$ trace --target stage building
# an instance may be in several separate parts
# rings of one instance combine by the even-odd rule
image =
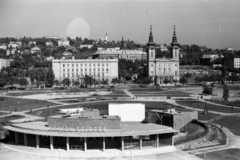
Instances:
[[[108,149],[116,149],[120,150],[133,149],[156,148],[173,145],[173,134],[179,131],[174,129],[171,127],[152,123],[128,122],[122,122],[120,116],[104,116],[96,115],[96,110],[93,117],[85,116],[82,116],[87,114],[71,115],[60,115],[48,117],[46,121],[41,121],[22,123],[12,124],[9,126],[3,126],[8,132],[10,141],[15,142],[16,144],[40,148],[59,149],[74,150],[78,149],[83,151],[96,149],[104,151]]]

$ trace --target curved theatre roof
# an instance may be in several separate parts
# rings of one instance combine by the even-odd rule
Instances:
[[[76,130],[72,131],[65,129],[54,129],[56,130],[51,129],[47,126],[47,122],[29,122],[27,123],[23,123],[13,124],[10,126],[4,126],[4,128],[11,131],[29,134],[47,136],[69,137],[123,137],[128,136],[149,135],[155,134],[174,133],[179,131],[177,130],[176,130],[171,127],[150,123],[142,124],[144,123],[132,122],[121,122],[121,129],[115,129],[103,131],[86,131]]]

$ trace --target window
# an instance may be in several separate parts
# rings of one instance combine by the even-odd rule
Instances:
[[[85,71],[87,71],[87,68],[85,68]]]
[[[76,64],[76,67],[78,67],[78,64]]]
[[[65,67],[65,64],[63,64],[63,67]]]
[[[91,67],[91,64],[88,65]]]
[[[72,67],[74,67],[74,64],[72,64]]]
[[[74,69],[71,70],[74,72]]]
[[[85,67],[87,67],[87,64],[85,64]]]
[[[153,57],[153,51],[151,51],[151,57]]]
[[[104,68],[102,68],[102,71],[104,71]]]
[[[108,71],[108,68],[106,68],[106,71]]]

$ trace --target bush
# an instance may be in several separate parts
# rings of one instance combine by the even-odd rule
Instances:
[[[203,86],[203,91],[202,92],[203,94],[207,94],[212,95],[213,89],[211,86],[205,86],[207,85]]]
[[[195,123],[199,125],[205,129],[205,131],[200,133],[193,133],[186,136],[182,137],[178,139],[174,142],[174,145],[176,145],[188,142],[194,140],[195,140],[206,135],[209,131],[208,126],[207,128],[206,124],[196,120],[193,120],[192,123]]]

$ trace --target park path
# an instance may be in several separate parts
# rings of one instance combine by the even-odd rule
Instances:
[[[192,151],[187,151],[187,152],[195,155],[200,154],[202,154],[210,152],[218,151],[228,149],[235,148],[239,148],[240,150],[240,136],[237,136],[235,135],[228,129],[224,127],[222,129],[225,134],[226,134],[227,138],[227,143],[226,145],[211,147],[200,149],[199,149]]]
[[[127,90],[128,89],[123,89],[122,91],[128,95],[131,99],[136,99],[135,95],[134,95]]]

